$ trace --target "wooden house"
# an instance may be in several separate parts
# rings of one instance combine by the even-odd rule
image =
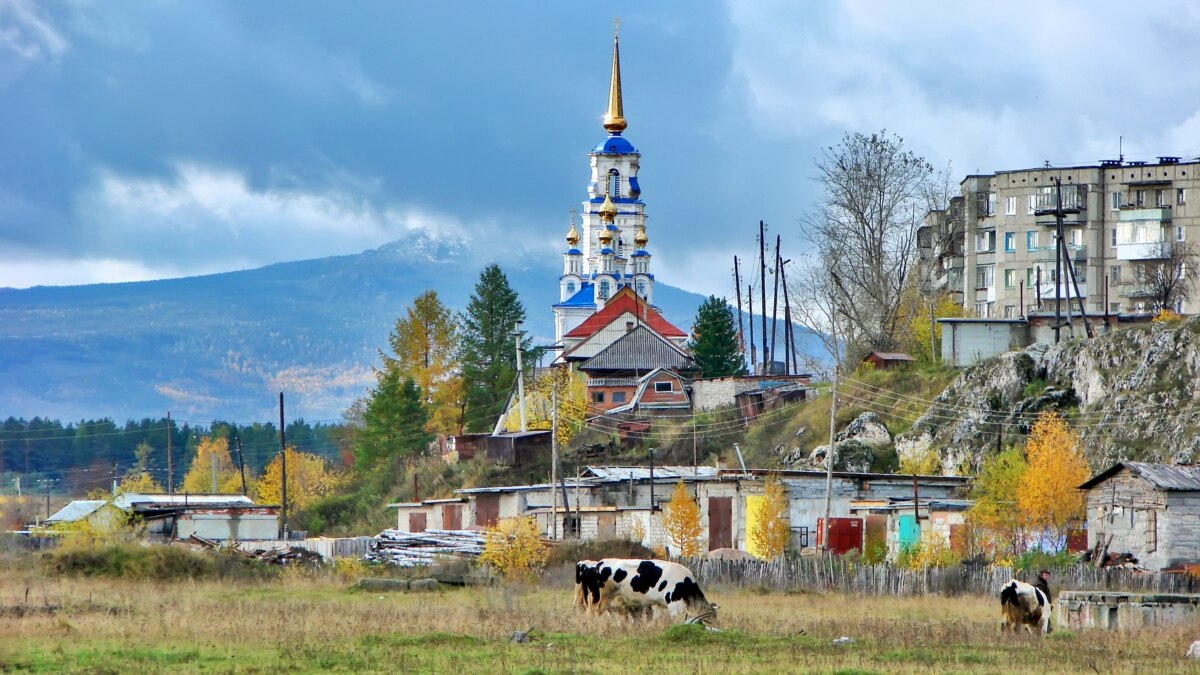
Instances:
[[[1130,553],[1145,567],[1156,570],[1180,564],[1200,561],[1200,467],[1132,462],[1119,462],[1079,486],[1086,493],[1088,548],[1100,547],[1110,553]]]
[[[916,360],[911,356],[905,353],[885,352],[873,351],[864,358],[862,362],[871,364],[877,369],[891,369],[910,365]]]

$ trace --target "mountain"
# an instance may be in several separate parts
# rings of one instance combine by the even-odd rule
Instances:
[[[472,253],[476,247],[465,238],[437,237],[418,231],[405,238],[359,254],[276,264],[256,269],[187,278],[113,284],[0,290],[0,418],[44,416],[66,420],[107,416],[119,421],[173,412],[176,418],[206,423],[214,419],[248,422],[276,419],[278,392],[285,391],[287,416],[311,421],[339,419],[342,411],[374,384],[372,369],[395,321],[418,294],[433,288],[451,309],[464,309],[483,266]],[[519,266],[499,261],[527,309],[527,329],[537,344],[551,344],[559,267],[551,257],[542,264]],[[655,299],[668,319],[687,330],[703,297],[659,282]],[[815,350],[805,332],[797,336],[800,351]]]

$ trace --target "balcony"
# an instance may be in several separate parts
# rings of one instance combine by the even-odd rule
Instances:
[[[1051,245],[1047,246],[1038,247],[1034,259],[1038,262],[1047,262],[1051,263],[1055,262],[1057,255],[1056,247]],[[1088,260],[1088,251],[1086,245],[1067,244],[1067,248],[1070,259],[1077,262],[1082,262]]]
[[[1088,298],[1088,293],[1085,279],[1080,278],[1079,281],[1079,287],[1080,295],[1076,296],[1074,290],[1074,285],[1065,280],[1059,284],[1059,289],[1060,297],[1064,300],[1076,299],[1077,297],[1084,298]],[[1044,283],[1039,286],[1040,296],[1041,300],[1052,299],[1055,297],[1055,285],[1052,281],[1048,283]]]
[[[1151,222],[1168,223],[1172,222],[1172,209],[1168,206],[1161,207],[1122,207],[1119,213],[1119,222],[1125,223],[1128,222],[1147,223]]]
[[[1064,225],[1084,225],[1087,221],[1087,185],[1061,185],[1061,203]],[[1034,210],[1037,224],[1047,226],[1056,226],[1057,222],[1055,214],[1059,203],[1059,198],[1057,189],[1053,187],[1042,187],[1034,196]]]
[[[1151,297],[1155,294],[1146,284],[1132,283],[1126,283],[1118,285],[1115,290],[1115,294],[1119,297],[1126,298],[1142,298]]]

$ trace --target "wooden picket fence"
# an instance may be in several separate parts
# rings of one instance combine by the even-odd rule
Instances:
[[[1014,573],[1013,568],[981,565],[969,565],[911,570],[884,564],[872,565],[857,563],[837,557],[829,556],[777,560],[773,561],[688,559],[683,561],[705,585],[789,591],[832,591],[865,595],[956,595],[965,594],[992,595],[1011,578],[1033,578],[1032,574]],[[1099,569],[1082,564],[1052,571],[1051,586],[1055,593],[1061,590],[1093,590],[1168,593],[1200,593],[1200,578],[1184,574],[1150,573],[1124,569]]]

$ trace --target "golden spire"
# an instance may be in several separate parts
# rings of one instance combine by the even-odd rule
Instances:
[[[634,239],[635,245],[639,248],[644,248],[648,242],[648,237],[643,224],[639,224]]]
[[[627,124],[623,114],[622,96],[620,75],[619,52],[617,28],[620,20],[614,19],[614,43],[608,108],[603,121],[603,127],[613,134],[619,134],[626,128]]]
[[[600,219],[602,223],[611,224],[613,223],[618,212],[616,207],[609,194],[606,192],[605,198],[599,210]]]
[[[574,218],[575,210],[571,209],[570,228],[566,236],[566,241],[571,248],[576,248],[580,240],[580,233],[576,228]]]

